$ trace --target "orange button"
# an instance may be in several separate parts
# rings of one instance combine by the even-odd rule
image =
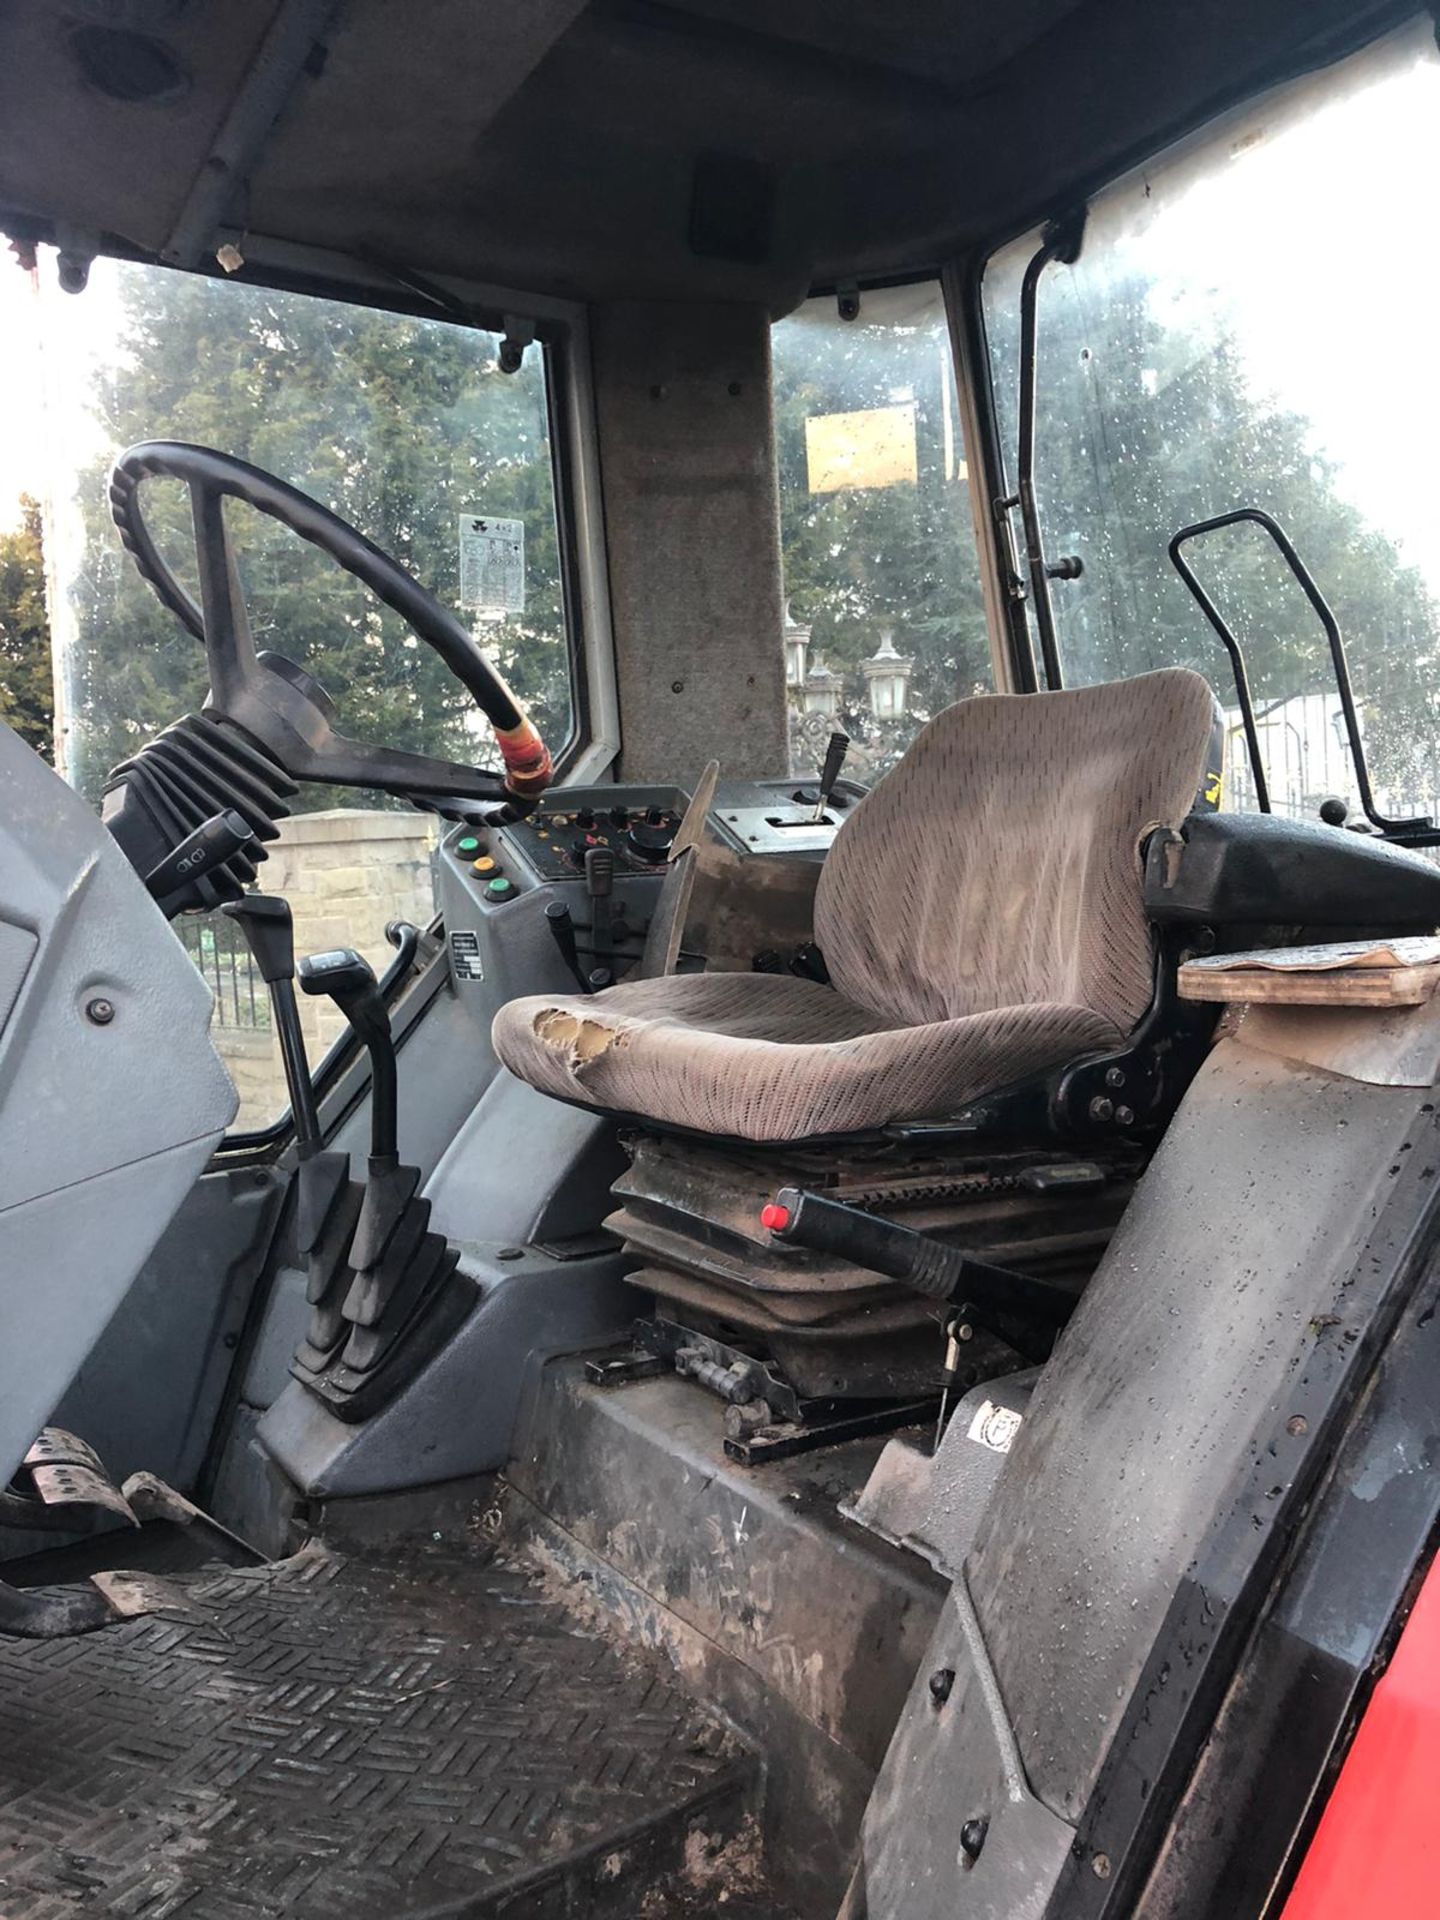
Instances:
[[[496,869],[496,862],[493,857],[483,856],[473,861],[473,872],[484,874],[492,872]]]

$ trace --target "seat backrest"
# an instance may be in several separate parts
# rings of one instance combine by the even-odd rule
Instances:
[[[1119,682],[1053,693],[969,698],[939,714],[843,826],[825,863],[816,898],[815,931],[835,986],[849,999],[909,1026],[1005,1007],[1046,1002],[1090,1007],[1128,1032],[1148,1006],[1153,992],[1153,944],[1142,906],[1139,842],[1150,827],[1178,824],[1193,806],[1206,763],[1217,708],[1207,681],[1190,670],[1170,669]]]

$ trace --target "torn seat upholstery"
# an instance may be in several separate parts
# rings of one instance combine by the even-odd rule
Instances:
[[[970,698],[941,713],[839,830],[816,894],[815,930],[833,985],[771,974],[703,973],[623,983],[595,995],[540,995],[509,1001],[494,1020],[494,1045],[505,1066],[538,1089],[581,1104],[727,1137],[785,1142],[954,1113],[979,1095],[1125,1040],[1151,1002],[1154,958],[1141,898],[1139,843],[1153,827],[1177,825],[1192,807],[1205,767],[1216,703],[1200,675],[1176,668],[1121,682],[1053,693]]]

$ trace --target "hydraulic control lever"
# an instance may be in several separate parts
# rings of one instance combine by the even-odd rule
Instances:
[[[429,1228],[430,1202],[419,1195],[421,1169],[401,1164],[398,1153],[396,1051],[387,1012],[374,973],[363,957],[351,949],[336,949],[300,961],[299,974],[303,991],[332,998],[368,1051],[371,1067],[371,1135],[368,1175],[348,1251],[348,1289],[327,1301],[324,1325],[315,1329],[297,1357],[296,1372],[344,1420],[360,1420],[388,1397],[459,1323],[474,1302],[474,1286],[456,1273],[459,1252]]]
[[[582,991],[590,991],[590,982],[580,963],[576,937],[576,928],[567,903],[562,900],[554,900],[547,904],[545,911],[546,921],[566,966]]]
[[[374,973],[366,959],[352,949],[333,949],[303,959],[298,963],[301,989],[309,995],[331,997],[369,1052],[372,1073],[371,1160],[397,1160],[397,1080],[396,1057],[389,1017]]]
[[[849,736],[838,729],[831,734],[820,773],[819,790],[814,817],[816,823],[821,822],[839,778],[850,744]]]
[[[831,732],[816,787],[801,787],[795,791],[794,798],[798,804],[815,806],[811,821],[816,824],[821,823],[838,781],[851,743],[848,735],[842,729]]]
[[[809,1192],[787,1186],[761,1212],[760,1221],[777,1242],[840,1257],[864,1269],[886,1275],[954,1308],[964,1306],[968,1317],[987,1328],[1030,1361],[1048,1359],[1055,1332],[1067,1321],[1075,1305],[1075,1294],[1052,1283],[979,1260],[957,1248],[877,1216]]]
[[[241,927],[270,997],[293,1119],[298,1156],[302,1162],[314,1156],[320,1145],[319,1120],[294,989],[293,919],[288,902],[276,896],[248,894],[221,909]]]

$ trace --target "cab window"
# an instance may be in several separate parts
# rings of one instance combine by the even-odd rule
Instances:
[[[791,772],[812,772],[837,726],[853,738],[846,773],[869,781],[894,763],[925,721],[957,699],[991,686],[990,656],[944,302],[937,281],[862,292],[858,316],[843,319],[835,296],[812,299],[773,329],[772,348],[784,581],[787,598],[786,653]]]
[[[1432,377],[1427,286],[1437,271],[1415,235],[1425,217],[1424,186],[1440,163],[1440,64],[1430,35],[1405,38],[1269,105],[1200,150],[1153,165],[1110,191],[1091,208],[1079,262],[1046,269],[1038,302],[1036,490],[1048,560],[1074,555],[1084,572],[1051,587],[1063,679],[1077,685],[1182,662],[1207,674],[1229,709],[1229,804],[1255,803],[1227,657],[1166,555],[1170,538],[1185,526],[1249,504],[1279,520],[1333,608],[1345,638],[1376,801],[1390,816],[1440,815],[1436,717],[1440,704],[1440,529],[1433,508],[1433,451],[1440,429],[1440,382]],[[1267,536],[1250,523],[1198,540],[1185,554],[1245,649],[1273,809],[1312,817],[1324,798],[1358,799],[1324,632]],[[985,308],[1004,441],[1016,445],[1019,280],[1041,237],[1035,231],[994,257],[985,276]]]

